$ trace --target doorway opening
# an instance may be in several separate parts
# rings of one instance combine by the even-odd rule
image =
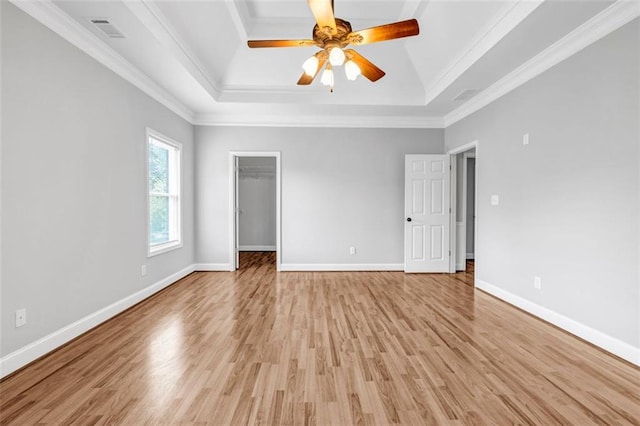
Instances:
[[[464,272],[469,279],[468,284],[475,284],[477,225],[476,217],[477,205],[477,159],[478,145],[475,141],[448,153],[452,156],[453,172],[455,176],[455,185],[452,185],[452,202],[455,206],[454,210],[452,232],[453,260],[455,272]]]
[[[279,152],[232,152],[230,160],[231,181],[230,196],[230,260],[231,270],[261,267],[274,267],[279,271],[280,261],[280,159]]]

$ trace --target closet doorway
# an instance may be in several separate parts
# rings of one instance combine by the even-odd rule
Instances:
[[[452,185],[452,202],[455,206],[453,210],[454,214],[452,221],[455,225],[452,234],[452,241],[454,264],[454,270],[474,273],[476,269],[476,262],[477,222],[476,218],[477,204],[477,164],[478,142],[474,141],[449,152],[452,157],[453,170],[455,184]]]
[[[231,195],[232,201],[230,211],[232,236],[230,234],[231,246],[231,270],[242,269],[251,266],[270,264],[279,269],[280,261],[279,251],[280,245],[280,168],[279,153],[257,152],[236,152],[231,154],[232,186]]]
[[[457,166],[456,169],[457,176],[456,205],[456,235],[457,239],[456,244],[456,271],[466,271],[468,267],[473,268],[475,253],[475,229],[476,225],[475,212],[475,149],[473,149],[456,155]]]

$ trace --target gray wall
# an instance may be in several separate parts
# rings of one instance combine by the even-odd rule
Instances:
[[[228,263],[229,257],[229,152],[250,150],[265,151],[281,151],[282,195],[282,264],[308,264],[403,263],[403,250],[404,155],[414,153],[443,153],[443,130],[395,129],[273,128],[196,127],[196,169],[197,195],[196,219],[198,231],[196,241],[197,263]],[[349,255],[349,246],[357,247],[357,255]]]
[[[2,333],[0,354],[5,355],[176,272],[193,263],[193,131],[192,126],[4,0],[1,21],[2,157],[1,161],[2,257],[1,283]],[[146,255],[146,222],[145,129],[146,125],[184,144],[183,161],[183,248],[148,259]],[[26,307],[28,324],[20,328],[14,328],[14,311]],[[147,263],[148,275],[141,278],[140,267]]]
[[[446,148],[450,149],[475,140],[479,141],[477,161],[478,177],[478,237],[476,249],[477,278],[563,315],[636,347],[640,346],[639,290],[639,139],[639,24],[635,20],[469,117],[447,128],[445,132]],[[542,277],[542,290],[536,290],[533,286],[534,275]],[[500,206],[490,206],[491,194],[500,195]],[[530,144],[526,146],[521,142],[524,133],[530,133]]]
[[[238,225],[239,237],[238,245],[240,249],[244,247],[267,246],[275,248],[276,242],[276,159],[272,157],[239,157],[238,203],[240,210]]]

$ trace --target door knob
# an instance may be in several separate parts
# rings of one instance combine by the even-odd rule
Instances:
[[[407,218],[407,222],[411,222],[413,220],[410,218],[411,217]]]

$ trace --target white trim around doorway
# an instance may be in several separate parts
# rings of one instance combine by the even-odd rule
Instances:
[[[475,177],[476,175],[474,193],[474,209],[477,219],[478,205],[478,180],[477,182],[479,164],[478,160],[479,156],[479,143],[478,139],[447,151],[447,154],[453,157],[458,154],[463,153],[475,149],[475,156],[476,160],[475,169]],[[450,228],[452,249],[451,252],[455,257],[456,249],[456,229],[455,216],[453,216],[453,223]],[[478,258],[478,248],[477,244],[478,236],[479,221],[476,219],[474,230],[474,260]],[[474,286],[478,288],[478,262],[475,262],[474,269],[475,269],[474,278]],[[451,199],[456,199],[456,187],[452,187]]]
[[[229,154],[229,248],[229,270],[234,272],[237,268],[236,221],[235,207],[236,201],[236,159],[240,157],[272,157],[276,159],[276,245],[275,249],[276,253],[276,270],[281,271],[281,151],[231,151]]]

